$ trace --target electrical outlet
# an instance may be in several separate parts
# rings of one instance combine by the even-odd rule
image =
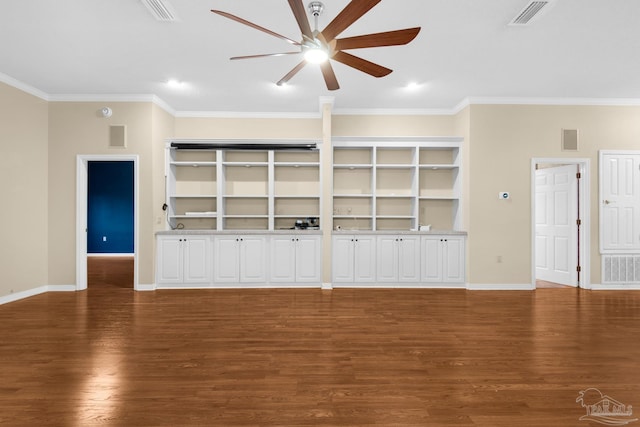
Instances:
[[[498,255],[496,261],[497,259],[497,263],[502,263],[503,261],[503,257],[500,255]]]
[[[103,242],[106,242],[107,241],[107,237],[105,236],[103,236],[102,239]]]

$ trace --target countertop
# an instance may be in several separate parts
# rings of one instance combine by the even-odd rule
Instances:
[[[278,230],[268,231],[270,230],[195,230],[180,229],[176,230],[157,231],[155,235],[289,235],[293,234],[300,235],[322,235],[322,230],[298,230],[294,229]],[[381,230],[377,231],[365,230],[336,230],[332,231],[332,235],[426,235],[440,235],[463,236],[467,236],[467,231],[441,230],[420,231],[402,230]]]

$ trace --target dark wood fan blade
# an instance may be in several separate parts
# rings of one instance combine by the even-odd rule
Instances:
[[[340,88],[335,74],[332,66],[329,61],[322,62],[320,65],[323,76],[328,90],[336,90]]]
[[[280,80],[277,83],[278,87],[286,83],[296,74],[306,65],[306,61],[304,60],[298,64],[288,73]]]
[[[409,43],[416,37],[420,30],[420,27],[370,34],[346,38],[336,40],[335,50],[355,49],[388,46],[403,45]]]
[[[302,34],[313,41],[313,34],[307,17],[305,8],[302,0],[289,0],[289,4],[297,22]]]
[[[331,41],[338,35],[361,17],[382,0],[352,0],[327,26],[322,32],[326,40]]]
[[[391,73],[392,70],[382,66],[342,51],[339,51],[331,58],[337,61],[371,75],[375,77],[383,77]]]
[[[294,45],[300,45],[300,43],[296,41],[265,28],[239,17],[223,11],[217,10],[210,10],[212,12],[227,18],[243,24],[260,31],[264,32],[273,36],[284,40]]]
[[[288,55],[296,54],[300,54],[302,52],[299,51],[295,52],[285,52],[281,53],[263,54],[252,55],[231,57],[230,60],[249,59],[267,57],[274,57]]]

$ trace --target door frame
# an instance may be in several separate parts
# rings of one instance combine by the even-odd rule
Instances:
[[[90,161],[112,161],[116,162],[129,161],[133,161],[134,171],[134,249],[133,253],[134,261],[134,270],[133,285],[134,290],[139,290],[139,276],[138,259],[139,237],[139,155],[128,155],[78,155],[76,164],[77,168],[76,179],[76,291],[87,289],[87,247],[88,207],[88,165]]]
[[[580,230],[578,236],[580,244],[579,251],[579,256],[581,268],[580,277],[577,288],[591,289],[590,266],[590,250],[591,246],[590,237],[591,224],[590,209],[591,204],[590,199],[590,189],[591,185],[590,168],[590,158],[531,158],[531,212],[530,216],[531,220],[531,279],[532,289],[536,289],[536,241],[535,237],[536,225],[535,217],[536,209],[536,182],[535,178],[536,164],[544,163],[547,164],[570,164],[578,166],[581,176],[578,187],[579,207],[578,213],[581,220]]]

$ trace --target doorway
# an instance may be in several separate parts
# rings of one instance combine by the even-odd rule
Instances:
[[[83,290],[87,288],[88,280],[88,258],[91,252],[100,252],[102,258],[112,257],[113,262],[123,259],[122,247],[126,253],[125,258],[129,258],[129,262],[122,260],[133,276],[133,288],[137,290],[139,286],[138,281],[138,249],[139,245],[138,208],[139,181],[138,176],[138,155],[78,155],[77,160],[76,223],[76,290]],[[92,250],[88,251],[89,229],[89,196],[90,192],[89,171],[91,163],[102,164],[106,162],[127,162],[132,165],[132,172],[133,178],[132,182],[133,206],[132,242],[109,247],[109,235],[105,232],[99,235],[98,243],[91,242]],[[121,226],[117,224],[111,229],[116,241],[122,242],[121,233],[116,230]],[[105,267],[103,262],[97,265],[103,272],[109,271],[109,267]],[[92,267],[97,264],[92,259]],[[92,271],[94,277],[96,272]]]
[[[533,158],[531,165],[531,197],[532,287],[536,288],[538,282],[547,287],[553,284],[585,288],[590,288],[589,258],[590,200],[589,194],[590,180],[589,159],[554,158]]]

